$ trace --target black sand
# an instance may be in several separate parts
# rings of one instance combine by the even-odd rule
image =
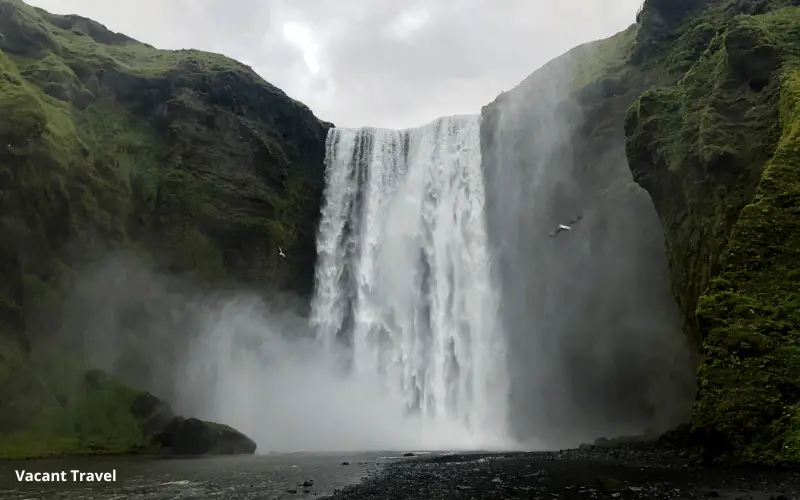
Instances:
[[[800,500],[800,471],[746,468],[728,469],[693,466],[680,452],[633,447],[617,448],[586,447],[582,449],[548,453],[473,454],[408,459],[376,470],[361,483],[335,492],[329,500],[362,500],[517,499],[581,499],[604,498],[639,499],[697,499],[701,498],[779,500]]]

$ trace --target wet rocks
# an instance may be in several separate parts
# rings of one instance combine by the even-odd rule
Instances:
[[[176,416],[155,436],[155,441],[162,447],[169,448],[172,453],[180,455],[201,455],[212,454],[216,455],[253,454],[258,446],[254,441],[240,432],[226,425],[192,418],[187,418]]]
[[[618,479],[606,477],[598,477],[597,482],[599,490],[605,493],[615,493],[622,492],[630,490],[629,489],[628,485]]]
[[[133,402],[131,406],[131,412],[140,422],[140,426],[145,435],[155,435],[167,426],[174,416],[172,409],[169,404],[147,392],[143,392]]]
[[[656,499],[669,498],[709,498],[713,497],[750,499],[761,498],[794,498],[791,492],[800,490],[800,476],[797,472],[754,470],[735,470],[691,467],[675,452],[672,457],[665,451],[647,450],[645,444],[639,447],[625,446],[614,449],[597,447],[549,453],[475,454],[419,458],[390,464],[359,484],[336,492],[328,500],[437,499],[516,499],[545,498],[574,500],[592,498]]]

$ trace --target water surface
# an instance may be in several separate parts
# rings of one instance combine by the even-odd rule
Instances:
[[[0,462],[0,499],[37,499],[114,500],[120,499],[147,500],[213,499],[224,500],[304,498],[318,498],[360,479],[370,468],[398,457],[401,453],[372,452],[368,453],[300,453],[223,457],[168,459],[124,457],[19,461]],[[67,472],[67,482],[27,483],[18,481],[16,471],[23,470],[34,472]],[[73,482],[71,470],[86,472],[116,472],[116,481],[109,483]],[[309,486],[302,486],[307,482],[314,482]]]

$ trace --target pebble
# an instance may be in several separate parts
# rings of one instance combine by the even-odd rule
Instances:
[[[471,500],[550,498],[564,500],[576,500],[590,498],[610,498],[652,500],[664,499],[717,498],[750,500],[763,499],[800,500],[800,471],[730,470],[690,466],[686,453],[675,451],[623,446],[615,449],[587,446],[580,449],[555,452],[492,454],[485,453],[416,457],[394,462],[374,471],[360,483],[335,492],[328,500]]]

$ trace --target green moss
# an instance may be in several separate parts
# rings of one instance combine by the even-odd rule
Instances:
[[[31,359],[13,343],[4,340],[0,344],[0,398],[3,406],[0,412],[0,458],[26,458],[70,454],[103,453],[127,453],[149,447],[149,443],[141,433],[140,424],[130,411],[134,398],[141,393],[113,379],[104,380],[101,384],[90,386],[85,383],[79,364],[68,363],[62,358]]]
[[[25,301],[26,306],[33,311],[39,311],[52,309],[61,303],[63,299],[60,286],[56,283],[52,283],[45,278],[37,275],[30,274],[24,276],[23,287],[24,287]]]
[[[297,260],[286,273],[254,266],[248,276],[237,270],[234,277],[223,263],[234,260],[227,239],[232,233],[247,233],[254,247],[292,249],[299,231],[312,232],[319,196],[298,164],[307,162],[308,140],[302,135],[317,132],[320,175],[325,128],[301,105],[259,78],[249,67],[220,55],[191,50],[162,51],[110,31],[90,20],[52,15],[15,0],[1,0],[0,4],[13,14],[4,21],[11,26],[1,48],[0,112],[12,118],[5,134],[0,124],[0,137],[9,137],[15,156],[0,160],[0,168],[15,169],[17,212],[36,213],[37,227],[28,227],[34,233],[51,224],[64,228],[61,237],[48,236],[47,248],[59,248],[67,238],[72,246],[93,248],[89,255],[102,254],[105,247],[132,246],[157,255],[166,269],[180,269],[217,280],[222,273],[237,279],[257,277],[285,286],[306,262]],[[274,130],[275,116],[289,127],[298,122],[301,131],[296,145],[287,140],[287,130]],[[195,269],[182,260],[188,254],[200,267]],[[48,265],[44,260],[29,264],[34,268]]]
[[[638,30],[638,24],[633,24],[625,30],[611,37],[584,45],[574,50],[571,62],[573,77],[572,88],[578,89],[602,77],[623,65],[627,60]]]
[[[33,369],[26,356],[21,350],[17,344],[4,338],[0,343],[0,404],[3,408],[0,412],[0,426],[4,431],[21,429],[37,416],[41,409],[52,406],[54,402],[52,397]]]
[[[52,456],[94,454],[121,454],[147,450],[153,447],[142,433],[138,421],[130,412],[129,408],[138,393],[120,383],[104,388],[87,390],[70,401],[65,408],[41,410],[33,424],[23,430],[0,438],[0,458],[9,459],[38,458]]]
[[[627,122],[629,160],[636,180],[648,190],[656,203],[665,228],[674,288],[685,315],[690,336],[699,342],[699,334],[693,326],[693,311],[700,295],[715,272],[713,261],[725,245],[730,226],[751,194],[753,181],[757,178],[775,134],[769,123],[774,119],[773,88],[756,95],[740,95],[741,84],[729,78],[727,57],[722,36],[717,35],[697,62],[676,86],[651,88],[629,110]]]
[[[753,198],[742,211],[730,234],[719,276],[699,301],[696,317],[707,334],[704,345],[706,360],[698,373],[703,382],[695,413],[695,425],[702,428],[712,427],[725,434],[732,452],[752,461],[791,461],[797,458],[797,402],[800,398],[800,247],[800,70],[786,68],[781,76],[780,105],[782,135],[773,156],[765,168]]]
[[[171,261],[175,263],[173,270],[179,272],[194,271],[209,282],[213,283],[224,279],[226,272],[223,256],[218,249],[208,237],[195,228],[189,228],[184,230],[174,229],[175,233],[171,234],[169,240],[174,243],[172,249]]]

